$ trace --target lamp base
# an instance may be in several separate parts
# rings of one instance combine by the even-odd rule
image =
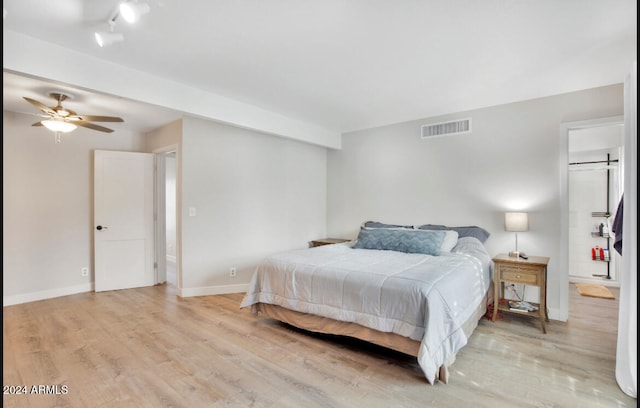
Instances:
[[[520,253],[519,251],[511,251],[507,254],[511,257],[515,257],[518,258]]]

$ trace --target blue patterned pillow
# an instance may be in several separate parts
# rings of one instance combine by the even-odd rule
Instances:
[[[361,227],[357,240],[353,247],[357,249],[365,249],[388,250],[409,253],[418,253],[430,255],[439,255],[445,235],[445,231],[419,230],[376,228],[372,229]]]

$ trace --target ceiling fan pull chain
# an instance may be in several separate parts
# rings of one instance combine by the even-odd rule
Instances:
[[[60,144],[61,142],[61,132],[56,131],[54,136],[55,144]]]

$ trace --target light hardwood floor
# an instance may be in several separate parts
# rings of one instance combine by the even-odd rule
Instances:
[[[243,294],[179,298],[171,285],[108,292],[79,294],[3,308],[3,386],[27,386],[27,395],[3,395],[3,407],[392,407],[636,407],[637,401],[620,391],[615,379],[615,358],[618,300],[581,297],[571,284],[570,319],[565,323],[551,320],[544,335],[537,319],[508,315],[496,322],[483,319],[452,367],[450,383],[428,384],[414,358],[350,339],[310,334],[265,318],[258,318],[238,308]],[[46,386],[54,394],[30,393],[34,386]],[[618,289],[610,288],[617,298]]]

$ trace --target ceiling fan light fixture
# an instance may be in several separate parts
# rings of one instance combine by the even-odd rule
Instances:
[[[61,120],[52,119],[42,120],[41,122],[43,126],[52,131],[56,132],[67,133],[72,131],[76,129],[77,125]]]
[[[95,39],[99,46],[103,47],[111,45],[114,43],[120,42],[124,40],[124,36],[122,33],[106,32],[95,32]]]
[[[119,11],[120,9],[120,14],[126,22],[133,24],[143,15],[149,13],[150,9],[149,4],[142,2],[142,3],[130,1],[127,1],[120,4]]]

